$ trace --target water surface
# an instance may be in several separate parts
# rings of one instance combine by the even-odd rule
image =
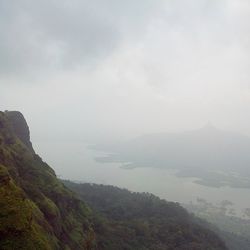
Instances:
[[[134,191],[143,192],[149,192],[168,200],[183,203],[188,203],[191,201],[196,201],[197,198],[203,198],[212,203],[218,203],[225,199],[233,202],[238,214],[244,209],[250,206],[250,189],[223,187],[209,187],[193,182],[198,179],[185,177],[177,177],[174,171],[163,169],[146,167],[142,167],[133,169],[126,169],[121,167],[121,163],[100,163],[95,160],[96,157],[104,156],[108,153],[103,152],[99,152],[88,149],[88,145],[77,142],[58,143],[38,142],[37,150],[40,154],[55,171],[59,178],[69,179],[74,181],[113,185]]]

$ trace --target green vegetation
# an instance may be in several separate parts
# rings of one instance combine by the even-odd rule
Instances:
[[[168,202],[148,193],[134,193],[127,190],[111,186],[92,184],[79,184],[68,181],[64,181],[65,185],[78,194],[81,199],[85,201],[95,211],[94,222],[94,229],[98,237],[97,241],[101,249],[106,249],[110,250],[114,249],[149,249],[156,250],[181,249],[185,250],[206,249],[226,249],[222,242],[211,230],[207,229],[206,223],[200,221],[188,214],[186,210],[176,203]]]
[[[39,156],[35,154],[29,139],[29,131],[25,121],[20,112],[12,112],[2,113],[1,111],[0,116],[0,249],[26,249],[54,249],[84,249],[84,245],[91,227],[89,219],[90,215],[90,209],[81,201],[58,180],[54,172]]]
[[[182,208],[178,204],[166,202],[150,194],[138,194],[112,187],[85,184],[79,185],[58,180],[54,172],[33,150],[29,135],[29,129],[21,113],[17,112],[0,112],[0,250],[79,250],[83,249],[90,250],[118,250],[122,249],[143,250],[193,249],[222,250],[226,248],[221,240],[211,231],[199,223]],[[74,190],[79,194],[79,198],[70,190]],[[70,189],[65,186],[66,183]]]

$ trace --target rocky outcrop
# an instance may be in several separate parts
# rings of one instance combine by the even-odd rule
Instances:
[[[10,122],[14,132],[17,137],[34,153],[34,152],[31,141],[30,140],[30,131],[27,123],[22,113],[18,111],[6,111],[5,114]]]

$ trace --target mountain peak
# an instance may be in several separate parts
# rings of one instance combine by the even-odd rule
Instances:
[[[34,153],[34,152],[31,141],[30,140],[30,133],[28,125],[22,113],[18,111],[5,111],[5,113],[15,133],[20,140]]]
[[[201,128],[201,130],[212,131],[218,130],[211,122],[207,122],[209,123],[205,124],[205,126]]]

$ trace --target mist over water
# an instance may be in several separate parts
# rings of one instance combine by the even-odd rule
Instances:
[[[102,152],[90,150],[87,145],[81,142],[69,142],[65,143],[47,142],[38,142],[36,144],[39,149],[41,155],[55,170],[59,178],[73,180],[79,182],[97,183],[101,184],[112,185],[138,192],[149,192],[159,196],[164,199],[177,202],[184,203],[196,202],[197,198],[201,198],[206,200],[215,204],[227,200],[233,202],[233,207],[236,211],[238,216],[242,216],[243,209],[250,207],[250,200],[248,199],[250,190],[241,188],[231,188],[227,186],[219,188],[215,187],[210,187],[193,183],[197,178],[179,177],[175,175],[176,171],[151,167],[128,169],[121,168],[122,163],[99,163],[94,158],[98,156],[106,156],[108,152]]]

